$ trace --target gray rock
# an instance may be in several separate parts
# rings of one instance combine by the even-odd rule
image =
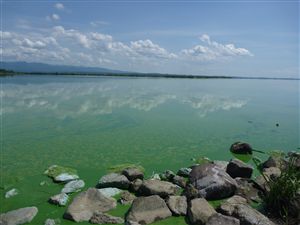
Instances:
[[[98,189],[100,193],[107,197],[112,197],[121,193],[122,191],[121,189],[115,188],[100,188],[102,189]]]
[[[192,170],[191,168],[182,168],[178,170],[177,175],[180,176],[184,177],[188,177],[190,173]]]
[[[140,179],[137,179],[133,181],[132,182],[130,186],[131,191],[136,192],[138,192],[139,189],[143,183],[144,182]]]
[[[166,201],[169,208],[172,212],[174,215],[178,216],[180,215],[185,216],[187,212],[187,201],[186,196],[170,196]]]
[[[82,180],[73,180],[75,181],[71,181],[66,184],[65,185],[63,189],[60,191],[63,193],[71,193],[80,191],[85,185],[85,182]]]
[[[231,145],[230,150],[232,153],[239,154],[252,154],[252,148],[248,143],[236,142]]]
[[[157,173],[156,173],[152,175],[150,179],[159,180],[161,180],[161,178],[159,174]]]
[[[203,198],[197,198],[192,200],[191,200],[190,204],[188,208],[188,218],[191,224],[202,225],[204,225],[208,220],[211,216],[217,213],[211,205]]]
[[[48,218],[48,220],[47,218],[44,224],[45,225],[59,225],[61,223],[60,219],[52,219]]]
[[[281,157],[274,156],[270,156],[265,162],[261,164],[262,169],[273,167],[278,167],[276,168],[282,169],[286,168],[286,167],[288,163],[288,162]]]
[[[43,173],[50,177],[56,182],[66,182],[77,179],[79,178],[74,169],[57,165],[53,165],[51,166]]]
[[[130,182],[127,178],[126,176],[119,174],[115,173],[111,173],[101,177],[101,178],[98,183],[97,187],[100,188],[113,187],[123,189],[128,189],[130,184]]]
[[[141,224],[149,224],[159,220],[161,220],[171,216],[172,214],[168,207],[167,206],[164,200],[157,195],[151,195],[153,196],[145,197],[139,197],[134,200],[131,208],[130,208],[126,218],[127,224],[133,224],[133,222],[135,222]]]
[[[231,177],[224,171],[212,163],[206,163],[201,165],[193,167],[193,168],[190,174],[189,180],[189,184],[186,189],[186,195],[190,198],[199,197],[203,197],[209,200],[216,200],[221,199],[232,196],[235,192],[237,188],[237,184],[235,180]]]
[[[217,214],[212,215],[208,220],[206,224],[207,225],[240,225],[240,221],[237,219],[233,217],[227,216],[225,216],[221,214],[217,213]]]
[[[51,197],[50,196],[49,202],[57,205],[64,206],[67,204],[69,198],[67,194],[65,193],[61,193],[56,195],[55,195]]]
[[[170,170],[167,170],[162,173],[160,175],[161,180],[168,181],[172,182],[173,178],[174,178],[175,174],[174,172]]]
[[[70,174],[66,173],[62,173],[62,174],[57,175],[59,176],[54,177],[54,181],[57,182],[68,182],[74,180],[79,179],[78,175]]]
[[[218,160],[214,160],[213,163],[214,164],[221,169],[225,171],[226,171],[227,166],[229,162],[225,161]]]
[[[179,187],[171,183],[166,181],[154,180],[145,180],[139,189],[139,194],[145,196],[154,195],[158,195],[161,197],[166,197],[170,195],[175,195],[179,189]]]
[[[38,212],[38,209],[35,207],[24,207],[26,208],[22,208],[14,210],[1,214],[0,215],[0,224],[7,225],[17,225],[31,222]]]
[[[227,167],[226,171],[230,176],[234,178],[238,177],[247,178],[251,178],[253,170],[253,168],[249,165],[248,165],[240,160],[236,159],[231,159]]]
[[[252,180],[244,178],[235,178],[236,181],[238,185],[238,187],[235,193],[235,194],[247,199],[248,204],[249,203],[252,201],[259,201],[259,189],[258,189],[256,184]]]
[[[141,171],[137,168],[128,168],[124,170],[123,169],[122,174],[125,175],[128,179],[128,180],[132,181],[136,179],[140,179],[142,180],[144,179],[144,175],[142,171]]]
[[[99,212],[95,212],[97,213],[94,213],[90,220],[91,223],[94,224],[122,224],[124,223],[124,219],[119,217],[112,216],[108,214]]]
[[[116,200],[112,198],[105,197],[98,189],[94,188],[89,188],[89,189],[77,195],[69,206],[67,210],[64,215],[64,218],[72,220],[76,221],[74,222],[89,221],[95,212],[106,212],[116,207]]]
[[[263,189],[267,191],[269,191],[269,186],[267,185],[267,181],[274,180],[280,176],[281,174],[281,170],[279,168],[275,167],[271,167],[263,169],[263,175],[260,175],[255,178],[256,183]]]
[[[171,182],[179,186],[180,187],[185,188],[186,184],[186,182],[185,178],[177,175],[175,175],[172,180]]]
[[[218,210],[220,212],[225,215],[231,216],[236,218],[240,220],[240,224],[243,225],[273,225],[275,224],[271,221],[265,216],[247,204],[247,200],[239,196],[233,196],[222,203]]]
[[[120,196],[119,202],[124,205],[131,204],[136,197],[137,196],[135,196],[129,192],[127,191],[125,191],[121,193],[121,198]]]
[[[19,193],[17,189],[14,188],[6,192],[5,197],[6,199],[14,196],[18,195]]]

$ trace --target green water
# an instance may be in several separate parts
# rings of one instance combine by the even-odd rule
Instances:
[[[2,119],[1,162],[1,212],[32,205],[39,207],[39,213],[31,224],[43,224],[46,218],[61,218],[65,208],[51,205],[46,202],[50,196],[59,192],[61,187],[43,175],[44,170],[53,163],[75,168],[86,183],[86,187],[95,186],[99,178],[107,172],[107,168],[116,164],[133,163],[142,165],[146,170],[146,176],[169,169],[176,171],[181,167],[192,165],[191,158],[206,156],[212,159],[227,160],[233,157],[228,150],[232,143],[240,140],[248,142],[256,149],[267,150],[279,149],[284,151],[295,150],[299,147],[299,81],[265,80],[230,80],[214,79],[202,80],[123,78],[35,76],[1,78]],[[21,194],[8,199],[4,199],[5,192],[15,186]],[[156,224],[185,224],[184,218],[172,218]],[[128,209],[120,206],[113,213],[118,216]],[[47,181],[48,185],[40,186],[40,181]],[[62,224],[73,223],[62,219]]]

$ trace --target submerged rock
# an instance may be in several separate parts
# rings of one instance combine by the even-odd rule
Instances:
[[[95,212],[97,213],[94,213],[90,220],[90,223],[95,224],[122,224],[124,223],[124,219],[119,217],[112,216],[108,214],[99,212]]]
[[[98,183],[97,187],[100,188],[113,187],[123,189],[128,189],[130,185],[130,181],[128,180],[126,176],[119,174],[115,173],[112,173],[102,176]]]
[[[1,214],[0,215],[0,224],[7,225],[17,225],[31,222],[38,212],[38,209],[35,207],[24,207],[26,208],[22,208],[14,210]]]
[[[202,225],[206,224],[206,223],[211,216],[217,213],[213,207],[203,198],[198,198],[191,200],[190,204],[188,208],[188,218],[191,224],[195,224],[198,225],[198,224]]]
[[[236,159],[232,159],[227,166],[226,172],[232,177],[234,178],[238,177],[247,178],[251,178],[253,170],[253,168],[249,165],[245,163],[240,160]]]
[[[158,195],[161,197],[166,197],[170,195],[175,195],[179,189],[179,187],[170,182],[158,180],[145,180],[139,189],[139,194],[145,196],[154,195]]]
[[[100,188],[102,189],[98,189],[100,193],[107,197],[112,197],[121,193],[122,191],[121,189],[115,188]]]
[[[50,177],[56,182],[67,182],[69,181],[78,179],[79,177],[77,174],[76,170],[75,170],[71,168],[61,166],[57,165],[53,165],[51,166],[43,173]]]
[[[252,148],[248,143],[236,142],[231,145],[230,150],[232,153],[239,154],[252,154]]]
[[[71,193],[80,191],[85,185],[84,181],[82,180],[73,180],[75,181],[71,181],[66,184],[65,185],[63,189],[60,191],[63,193]]]
[[[170,196],[166,201],[169,208],[172,212],[174,215],[178,216],[180,215],[185,216],[187,213],[187,200],[185,196]]]
[[[15,188],[12,189],[6,192],[5,196],[6,200],[8,198],[10,198],[19,194],[18,190]]]
[[[69,198],[67,194],[65,193],[61,193],[56,195],[55,195],[51,197],[50,196],[49,202],[57,205],[64,206],[67,204]]]

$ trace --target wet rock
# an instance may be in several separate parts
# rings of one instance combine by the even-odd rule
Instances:
[[[154,180],[145,180],[139,189],[139,194],[145,196],[154,195],[158,195],[163,198],[168,196],[171,195],[175,195],[179,189],[179,187],[171,183],[166,181]]]
[[[54,181],[57,182],[67,182],[75,180],[79,178],[77,175],[74,175],[66,173],[63,173],[59,175],[55,177],[54,176]]]
[[[201,225],[203,224],[204,225],[212,215],[216,214],[216,212],[212,206],[203,198],[198,198],[191,200],[190,204],[188,208],[188,218],[191,224]]]
[[[223,170],[218,167],[212,163],[206,163],[201,165],[193,167],[193,168],[190,174],[189,180],[189,184],[185,191],[188,198],[203,197],[209,200],[214,200],[221,199],[232,196],[235,192],[237,188],[237,184],[235,180],[231,177]]]
[[[178,216],[180,215],[185,216],[187,212],[187,200],[185,196],[170,196],[166,201],[169,208],[172,212],[174,215]]]
[[[226,171],[227,167],[227,166],[229,162],[225,161],[218,160],[214,160],[213,163],[214,164],[221,169],[225,171]]]
[[[35,207],[24,207],[26,208],[22,208],[14,210],[1,214],[0,215],[0,224],[7,225],[17,225],[31,222],[38,212],[38,209]]]
[[[157,195],[151,195],[153,196],[145,197],[139,197],[134,200],[131,208],[130,208],[126,218],[127,224],[133,224],[133,222],[141,224],[149,224],[159,220],[161,220],[171,216],[172,214],[168,207],[167,206],[164,200]]]
[[[231,145],[230,150],[232,153],[239,154],[252,154],[252,148],[248,143],[236,142]]]
[[[190,173],[192,170],[191,168],[182,168],[178,170],[177,175],[180,176],[184,177],[188,177]]]
[[[172,182],[173,178],[174,178],[175,174],[174,172],[170,170],[167,170],[162,173],[160,175],[161,180],[168,181]]]
[[[122,191],[121,189],[115,188],[100,188],[102,189],[98,189],[100,193],[107,197],[112,197],[121,193]]]
[[[129,192],[127,191],[125,191],[121,193],[121,196],[119,200],[121,204],[125,205],[130,204],[131,204],[136,197],[137,196],[135,196]]]
[[[49,201],[50,203],[62,206],[65,206],[67,203],[69,198],[67,194],[65,193],[62,193],[55,195],[51,197],[50,197]]]
[[[233,217],[227,216],[225,216],[221,214],[217,213],[217,214],[212,215],[208,220],[206,224],[207,225],[240,225],[240,221],[237,219]]]
[[[57,165],[53,165],[51,166],[43,173],[50,177],[56,182],[67,182],[69,181],[78,179],[79,177],[77,174],[76,170],[75,170],[71,168],[61,166]]]
[[[177,175],[175,175],[172,180],[171,182],[174,184],[179,186],[180,187],[185,188],[186,184],[186,182],[185,178]]]
[[[94,214],[94,213],[99,212],[106,212],[116,207],[116,200],[112,198],[105,197],[98,189],[94,188],[89,188],[89,189],[77,195],[69,206],[67,210],[64,215],[64,218],[68,219],[73,220],[76,222],[87,221],[89,221]]]
[[[231,159],[227,167],[226,171],[230,176],[234,178],[238,177],[247,178],[251,178],[253,170],[253,168],[249,165],[248,165],[240,160],[236,159]]]
[[[133,181],[132,182],[130,186],[131,191],[136,192],[138,192],[139,189],[143,183],[144,182],[140,179],[137,179]]]
[[[128,179],[128,180],[132,181],[136,179],[140,179],[142,180],[144,179],[144,175],[142,171],[141,171],[137,168],[128,168],[124,170],[123,169],[122,174],[125,175]]]
[[[130,182],[127,178],[126,176],[119,174],[115,173],[111,173],[101,177],[101,178],[98,183],[97,187],[100,188],[113,187],[123,189],[128,189],[130,184]]]
[[[85,185],[84,181],[82,180],[73,180],[75,181],[71,181],[66,184],[65,185],[61,192],[64,193],[71,193],[80,191]]]
[[[91,223],[94,224],[123,224],[125,220],[119,217],[112,216],[108,214],[99,212],[95,212],[97,213],[94,213],[90,220]]]
[[[6,200],[8,198],[10,198],[19,194],[18,190],[14,188],[6,192],[5,196]]]

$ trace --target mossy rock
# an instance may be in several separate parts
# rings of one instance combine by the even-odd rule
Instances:
[[[139,170],[144,173],[145,171],[145,170],[142,166],[134,164],[126,163],[124,164],[120,164],[109,167],[108,170],[110,172],[116,173],[120,173],[124,170],[130,168],[135,168]]]
[[[49,167],[44,173],[46,175],[54,179],[56,177],[61,174],[63,174],[76,175],[77,177],[77,171],[75,169],[67,167],[65,167],[57,165],[53,165]]]

